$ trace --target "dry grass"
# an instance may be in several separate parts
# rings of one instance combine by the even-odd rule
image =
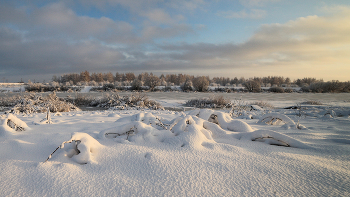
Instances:
[[[12,111],[22,113],[28,113],[26,114],[35,113],[40,113],[47,112],[48,108],[51,112],[67,112],[72,111],[79,110],[77,107],[72,104],[61,99],[56,96],[55,92],[44,97],[40,96],[42,95],[36,94],[28,94],[20,96],[6,97],[1,98],[0,104],[1,106],[12,107]]]
[[[71,102],[74,103],[78,106],[87,106],[100,107],[108,109],[114,107],[136,107],[145,108],[158,109],[162,109],[162,106],[157,102],[153,100],[150,100],[145,94],[135,93],[129,96],[119,96],[119,94],[112,92],[110,93],[104,94],[103,96],[99,98],[95,98],[90,96],[85,96],[81,94],[78,94],[75,99],[71,99],[70,103]]]
[[[267,102],[263,101],[258,101],[250,103],[250,105],[257,105],[262,108],[265,109],[274,109],[275,107],[271,104]]]
[[[319,101],[314,100],[310,100],[308,101],[303,102],[300,104],[313,105],[322,105],[324,104]]]
[[[222,96],[215,96],[211,98],[195,99],[194,99],[187,101],[185,105],[189,107],[206,108],[230,108],[232,107],[232,103],[228,100],[227,100]]]

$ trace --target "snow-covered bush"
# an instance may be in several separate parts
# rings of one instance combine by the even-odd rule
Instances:
[[[131,87],[132,85],[131,89],[134,90],[140,91],[142,88],[143,84],[141,80],[137,79],[135,79],[132,83]]]
[[[46,112],[48,108],[51,112],[65,112],[81,110],[72,104],[65,101],[61,99],[56,96],[55,92],[53,93],[43,97],[41,95],[35,94],[26,94],[22,96],[13,97],[12,100],[11,104],[13,107],[12,111],[14,112],[25,113],[29,114],[32,113],[39,113]]]
[[[181,89],[184,91],[193,91],[193,85],[192,80],[188,79],[181,85]]]
[[[96,98],[89,96],[84,96],[80,94],[79,93],[75,99],[71,99],[71,102],[75,103],[78,106],[86,106],[101,107],[109,109],[111,108],[124,109],[122,108],[135,107],[145,108],[156,109],[163,109],[163,107],[157,102],[153,100],[148,99],[147,95],[136,93],[129,96],[119,96],[119,94],[115,93],[107,93],[109,94],[104,94],[103,97],[97,98]]]

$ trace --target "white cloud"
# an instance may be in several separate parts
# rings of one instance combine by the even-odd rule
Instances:
[[[230,72],[226,69],[233,69],[238,68],[242,71],[253,74],[259,72],[266,74],[265,70],[282,73],[288,71],[291,77],[299,77],[301,73],[305,76],[310,76],[328,78],[328,76],[335,78],[341,78],[348,81],[348,77],[346,73],[350,71],[350,22],[350,9],[346,9],[343,7],[336,9],[328,16],[314,16],[302,17],[288,22],[284,24],[268,24],[261,26],[249,40],[241,44],[225,44],[221,45],[209,44],[186,44],[162,46],[162,49],[172,53],[165,54],[169,57],[178,60],[184,60],[189,62],[193,65],[203,68],[214,65],[219,70]]]
[[[239,76],[239,72],[253,75],[257,73],[268,75],[287,72],[288,76],[292,77],[294,71],[296,77],[300,77],[302,71],[307,76],[318,77],[326,75],[347,78],[346,73],[350,73],[350,8],[342,6],[322,8],[327,14],[323,16],[311,16],[295,19],[283,24],[266,24],[261,26],[248,41],[240,44],[227,43],[223,44],[198,43],[194,44],[175,44],[159,46],[151,45],[144,46],[145,42],[151,43],[156,38],[166,38],[193,33],[192,27],[182,23],[185,19],[178,15],[172,15],[165,9],[158,8],[146,9],[139,15],[144,14],[143,25],[138,29],[126,22],[112,20],[106,17],[96,18],[85,16],[80,16],[62,3],[56,3],[26,12],[26,10],[10,7],[0,6],[0,23],[13,23],[13,26],[0,26],[0,73],[21,74],[79,72],[84,69],[93,71],[97,69],[101,72],[114,70],[141,71],[151,70],[184,72],[190,70],[197,70],[199,74],[212,74],[214,66],[216,71],[224,74],[234,72]],[[233,13],[224,13],[235,17],[257,18],[267,14],[262,10]],[[1,10],[6,10],[6,20]],[[153,53],[148,53],[151,47]],[[125,1],[125,5],[129,5],[129,2]]]

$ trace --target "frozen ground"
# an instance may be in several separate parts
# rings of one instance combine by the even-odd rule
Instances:
[[[225,111],[193,110],[185,112],[163,111],[140,111],[136,110],[114,111],[90,111],[70,112],[50,115],[52,124],[48,124],[47,114],[13,115],[1,114],[0,139],[0,196],[350,196],[350,109],[345,102],[332,98],[321,101],[328,104],[319,106],[305,105],[302,111],[280,108],[269,110],[244,112],[241,117],[232,118]],[[157,98],[170,106],[179,106],[184,99]],[[270,104],[290,106],[297,100],[275,101],[272,95]],[[51,158],[44,162],[52,152]]]

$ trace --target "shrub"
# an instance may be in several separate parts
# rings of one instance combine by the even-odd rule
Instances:
[[[114,84],[108,83],[110,84],[104,84],[102,87],[103,90],[106,91],[110,91],[114,89],[115,89],[115,88]]]
[[[131,89],[134,90],[138,91],[142,90],[142,81],[138,79],[134,79],[134,80],[131,85]]]
[[[332,80],[334,81],[324,82],[319,82],[313,83],[308,86],[305,86],[300,89],[304,92],[325,93],[332,93],[349,92],[350,90],[350,86],[349,82],[340,82],[336,80]]]
[[[308,101],[306,101],[299,104],[315,105],[323,105],[320,101],[312,100]]]
[[[52,112],[65,112],[81,110],[75,106],[71,103],[67,102],[62,99],[58,98],[55,93],[54,91],[52,94],[50,94],[45,97],[43,97],[37,94],[29,94],[22,96],[16,97],[13,103],[15,104],[13,107],[12,111],[29,114],[32,113],[40,113],[47,112],[47,108],[48,109]]]
[[[246,89],[247,91],[252,92],[260,92],[261,90],[261,86],[259,82],[252,80],[250,80],[244,83],[243,84],[243,85]]]
[[[145,82],[145,85],[148,86],[149,86],[150,90],[153,91],[156,86],[160,85],[160,80],[157,76],[151,75],[148,77],[147,78]]]
[[[272,109],[275,107],[273,105],[267,102],[261,101],[257,101],[259,102],[253,102],[249,104],[252,105],[258,105],[258,106],[263,108],[266,109],[267,108]]]
[[[196,90],[200,92],[204,92],[208,90],[209,82],[209,81],[208,77],[202,76],[198,77],[197,77],[193,79],[193,85]]]
[[[193,91],[193,87],[192,89],[193,84],[191,80],[187,79],[181,87],[182,90],[185,91]]]
[[[117,107],[136,107],[147,108],[156,109],[160,109],[164,108],[157,102],[152,100],[149,100],[147,96],[143,94],[136,93],[129,96],[124,96],[122,97],[115,93],[107,93],[109,94],[104,94],[103,97],[98,98],[94,98],[90,96],[85,96],[80,94],[79,93],[75,99],[71,99],[71,102],[75,103],[78,106],[85,106],[100,107],[108,109],[108,108]]]
[[[291,93],[295,91],[291,88],[287,88],[285,89],[284,90],[285,93]]]
[[[228,108],[232,107],[232,103],[228,100],[227,100],[222,96],[217,96],[212,98],[194,99],[187,101],[185,105],[190,107],[205,108],[223,108],[228,107]]]
[[[273,87],[269,88],[270,93],[271,92],[278,93],[284,93],[285,92],[284,88],[280,87]]]

